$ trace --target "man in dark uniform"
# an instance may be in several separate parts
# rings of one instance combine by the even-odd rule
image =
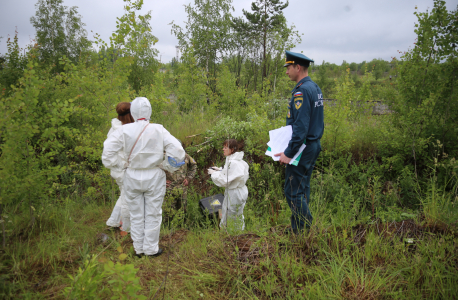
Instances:
[[[320,140],[324,131],[323,97],[321,90],[316,83],[312,81],[308,75],[308,66],[314,61],[302,54],[286,51],[286,73],[292,81],[298,83],[292,91],[292,97],[289,103],[287,115],[286,124],[292,126],[292,137],[285,151],[281,153],[275,154],[275,156],[280,156],[280,162],[286,165],[286,175],[284,191],[289,206],[292,212],[291,221],[291,225],[293,233],[298,233],[305,228],[309,228],[313,219],[309,208],[310,198],[310,181],[315,163],[321,150]],[[302,144],[306,145],[301,155],[297,166],[289,164],[291,160],[299,150]]]

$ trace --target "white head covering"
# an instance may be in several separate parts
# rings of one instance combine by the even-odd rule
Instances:
[[[135,121],[136,121],[143,118],[147,120],[150,120],[151,115],[152,111],[151,105],[148,99],[144,97],[137,97],[132,101],[130,110],[131,114]]]

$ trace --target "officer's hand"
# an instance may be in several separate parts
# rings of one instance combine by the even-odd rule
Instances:
[[[281,165],[285,164],[289,164],[291,160],[292,159],[288,157],[282,152],[280,153],[273,155],[277,157],[280,156],[280,160],[278,161],[282,164]]]
[[[184,186],[188,186],[189,183],[187,179],[188,178],[184,179],[183,184]]]

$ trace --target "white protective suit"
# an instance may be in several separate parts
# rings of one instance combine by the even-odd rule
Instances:
[[[214,183],[218,186],[226,188],[222,211],[222,218],[220,224],[221,227],[227,227],[228,224],[233,223],[236,229],[244,230],[245,225],[244,222],[243,210],[248,196],[248,190],[246,186],[246,183],[249,177],[249,165],[243,160],[244,152],[236,152],[226,157],[226,162],[223,169],[220,171],[216,171],[211,174],[211,177]]]
[[[184,161],[185,152],[178,140],[174,137],[160,124],[150,124],[151,108],[150,102],[145,97],[139,97],[132,101],[130,110],[135,122],[124,125],[110,135],[104,143],[102,162],[108,168],[123,168],[124,164],[117,153],[123,152],[127,159],[132,151],[123,181],[123,189],[130,213],[131,229],[131,236],[133,240],[134,248],[137,254],[153,255],[157,253],[159,249],[158,245],[159,241],[160,228],[162,220],[162,205],[166,189],[166,177],[164,171],[159,168],[161,164],[163,169],[173,172],[179,169],[171,166],[167,161],[163,159],[165,150],[167,156],[172,157],[178,162]],[[137,144],[133,147],[143,129],[145,129],[138,140]]]
[[[130,215],[129,211],[122,187],[123,183],[124,172],[122,168],[111,168],[111,175],[116,181],[119,187],[121,193],[118,199],[110,217],[106,223],[108,226],[115,227],[119,227],[122,220],[122,231],[130,231]],[[122,122],[115,117],[111,122],[112,125],[107,136],[108,138],[111,134],[122,126]],[[120,161],[126,162],[126,158],[124,153],[121,151],[118,155]]]

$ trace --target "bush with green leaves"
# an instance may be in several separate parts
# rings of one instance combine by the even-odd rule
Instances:
[[[187,52],[183,53],[182,60],[177,69],[176,76],[176,88],[177,104],[181,111],[185,112],[189,112],[192,110],[200,110],[209,104],[210,93],[207,82],[208,79],[203,69],[198,66],[194,56],[194,51],[191,47]]]
[[[1,58],[0,75],[0,87],[3,93],[7,95],[12,91],[12,86],[15,86],[23,75],[24,71],[27,66],[27,61],[28,57],[24,55],[22,50],[19,46],[18,39],[18,33],[16,30],[13,40],[10,38],[8,38],[7,43],[7,53]]]
[[[129,72],[133,59],[129,56],[118,57],[112,61],[106,58],[97,64],[88,64],[82,59],[76,65],[65,56],[59,57],[59,67],[62,72],[55,74],[38,59],[39,48],[32,48],[27,54],[27,67],[17,85],[12,87],[12,93],[0,95],[0,106],[5,115],[0,122],[1,137],[0,204],[24,204],[28,207],[37,207],[48,197],[64,197],[75,192],[93,198],[105,199],[113,188],[108,171],[100,165],[101,150],[100,146],[105,138],[109,128],[111,118],[116,117],[115,106],[122,101],[130,101],[134,96],[134,91],[129,88],[128,81]],[[122,37],[136,28],[125,27],[114,34],[112,47],[107,50],[112,57],[118,55],[125,42]],[[164,102],[164,92],[158,94],[154,101]]]
[[[415,31],[417,39],[414,47],[402,55],[403,64],[399,66],[399,77],[397,81],[399,96],[393,99],[391,106],[395,112],[394,125],[399,128],[400,138],[406,141],[401,149],[396,150],[404,152],[406,157],[412,160],[416,176],[423,169],[432,153],[431,142],[437,139],[443,144],[445,152],[451,155],[458,155],[458,149],[456,139],[458,132],[458,97],[457,88],[458,57],[455,44],[458,36],[456,18],[458,18],[458,9],[448,12],[444,0],[435,0],[432,10],[427,12],[414,12],[418,19]]]
[[[83,266],[79,268],[75,276],[69,275],[71,281],[71,285],[65,289],[65,293],[68,299],[100,299],[108,297],[111,299],[120,299],[124,300],[135,299],[148,299],[143,295],[137,295],[142,290],[139,279],[136,275],[139,269],[135,268],[133,264],[124,264],[117,262],[116,264],[111,261],[103,262],[103,267],[99,264],[97,255],[92,256],[84,261]],[[126,254],[121,254],[121,258],[125,259]],[[106,281],[108,283],[108,287],[103,286]]]
[[[349,75],[349,68],[347,71],[347,75],[341,78],[341,82],[336,84],[336,99],[334,103],[325,103],[325,111],[324,115],[325,129],[325,133],[322,140],[323,146],[328,149],[336,153],[340,153],[349,149],[352,143],[353,136],[352,131],[351,117],[352,113],[352,100],[355,101],[354,90],[354,84]]]
[[[246,96],[246,92],[243,88],[237,87],[236,83],[236,79],[234,75],[230,72],[227,66],[223,65],[220,72],[216,82],[216,86],[217,96],[215,96],[215,101],[214,105],[216,105],[218,111],[225,115],[230,116],[238,120],[243,120],[246,118],[247,110]]]
[[[65,289],[65,293],[68,299],[98,299],[103,293],[105,289],[103,286],[103,282],[105,274],[100,270],[96,255],[94,255],[83,262],[83,267],[78,269],[77,275],[69,275],[70,280],[72,281],[71,285]]]
[[[266,142],[267,143],[269,139],[268,131],[283,126],[284,119],[269,120],[266,115],[259,115],[255,112],[248,114],[246,121],[237,121],[228,116],[220,119],[211,130],[207,130],[205,134],[209,139],[205,148],[216,147],[214,148],[219,148],[225,139],[236,139],[244,143],[245,152],[250,155],[255,155],[260,156],[264,154],[267,148]]]

